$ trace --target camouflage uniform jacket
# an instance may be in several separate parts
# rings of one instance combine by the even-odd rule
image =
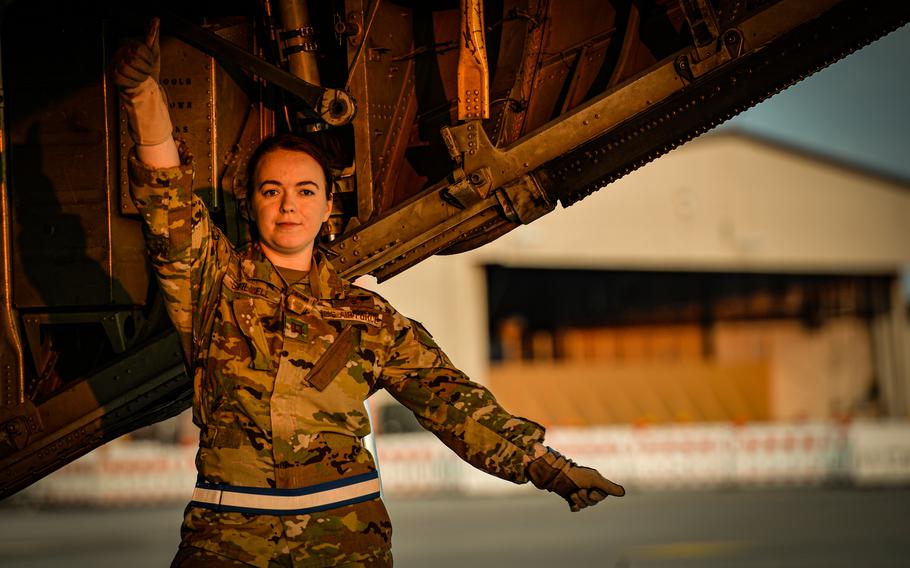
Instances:
[[[416,414],[420,423],[469,463],[499,477],[519,483],[527,481],[525,467],[532,445],[543,440],[543,427],[505,412],[486,389],[472,382],[456,369],[420,324],[399,314],[381,296],[343,281],[318,251],[307,283],[287,285],[256,244],[237,251],[210,220],[204,204],[192,192],[193,162],[181,147],[183,166],[153,170],[132,157],[130,168],[132,197],[143,220],[148,253],[194,380],[193,419],[201,430],[196,465],[201,478],[209,482],[258,487],[299,488],[376,470],[374,461],[359,439],[371,431],[363,401],[381,387]],[[264,567],[275,554],[291,554],[295,565],[332,566],[359,558],[357,549],[383,545],[324,533],[340,523],[342,533],[379,534],[386,552],[364,553],[363,560],[388,554],[390,527],[382,503],[362,503],[312,516],[263,518],[240,513],[217,512],[189,507],[184,524],[182,545],[203,548]],[[319,555],[313,549],[314,541],[328,545]]]

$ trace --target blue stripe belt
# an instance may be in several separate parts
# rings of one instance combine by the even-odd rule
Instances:
[[[190,505],[225,512],[235,512],[266,515],[298,515],[321,511],[374,499],[380,497],[380,484],[377,470],[367,473],[302,488],[282,489],[214,484],[202,481],[197,482]]]

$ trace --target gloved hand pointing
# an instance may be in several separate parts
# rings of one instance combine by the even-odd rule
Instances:
[[[129,131],[131,137],[136,144],[151,146],[160,144],[172,138],[173,127],[170,119],[166,97],[158,82],[160,67],[160,57],[159,36],[160,22],[158,18],[153,18],[149,24],[144,42],[133,41],[117,50],[114,56],[112,73],[114,84],[118,87],[120,98],[128,117]]]
[[[527,465],[527,476],[536,487],[557,493],[569,503],[570,509],[574,512],[595,504],[609,496],[622,497],[625,493],[624,488],[605,478],[595,469],[579,466],[549,447],[547,453]]]

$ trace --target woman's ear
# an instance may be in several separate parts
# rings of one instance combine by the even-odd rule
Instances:
[[[324,214],[323,222],[327,221],[331,215],[333,210],[333,199],[334,193],[330,193],[327,199],[327,206],[325,216]]]

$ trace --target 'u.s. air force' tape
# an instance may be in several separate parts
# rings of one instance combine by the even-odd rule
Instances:
[[[236,486],[203,482],[197,482],[190,505],[225,512],[235,512],[266,515],[298,515],[327,510],[369,500],[380,497],[380,483],[377,471],[363,474],[302,488],[288,489]]]

